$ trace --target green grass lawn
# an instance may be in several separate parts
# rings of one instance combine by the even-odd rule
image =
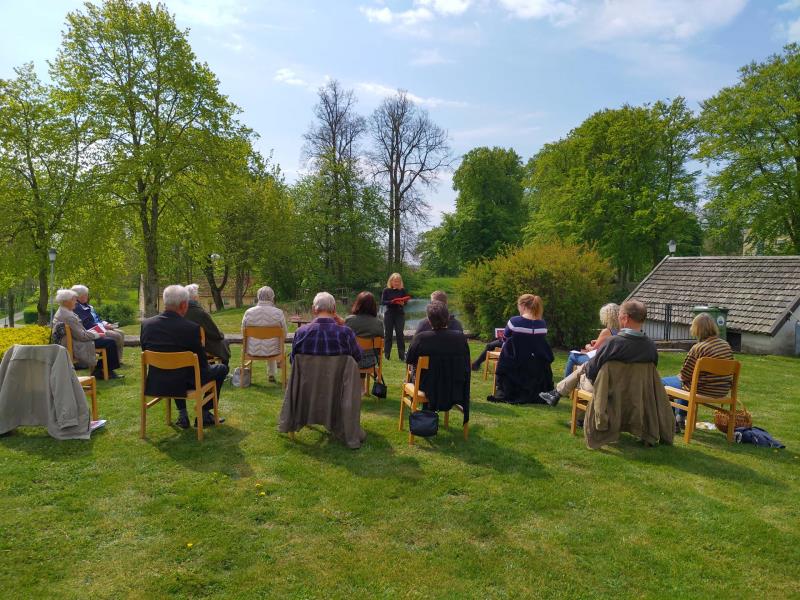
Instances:
[[[484,401],[490,386],[474,373],[471,439],[463,442],[459,425],[411,448],[397,426],[400,363],[387,363],[388,400],[364,400],[361,421],[369,436],[360,451],[349,450],[316,429],[304,429],[294,442],[275,431],[283,394],[257,368],[251,389],[224,388],[220,408],[227,421],[198,444],[194,430],[181,431],[165,425],[161,404],[150,411],[147,440],[138,439],[139,351],[128,348],[124,382],[98,382],[100,410],[109,425],[87,442],[56,442],[40,428],[22,429],[0,440],[0,587],[3,597],[28,598],[553,598],[800,597],[800,417],[798,413],[799,362],[791,358],[742,356],[741,395],[757,423],[789,446],[781,451],[727,444],[722,433],[698,431],[691,446],[645,448],[628,436],[609,449],[591,451],[568,431],[569,406],[498,406]],[[683,354],[662,354],[661,373],[676,374]],[[710,411],[700,412],[701,420],[714,420]],[[563,369],[563,353],[553,367]]]

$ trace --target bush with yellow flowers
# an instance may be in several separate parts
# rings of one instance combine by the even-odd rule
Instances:
[[[6,350],[16,344],[27,345],[45,345],[50,343],[50,330],[48,327],[35,325],[21,327],[0,329],[0,358],[1,360]]]

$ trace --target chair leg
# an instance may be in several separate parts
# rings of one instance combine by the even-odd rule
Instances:
[[[213,407],[215,423],[215,427],[220,425],[219,419],[218,408],[218,398],[216,386],[213,389]]]
[[[202,412],[202,396],[199,395],[199,389],[198,391],[198,397],[195,401],[195,408],[197,427],[197,435],[198,441],[202,442],[204,439],[204,434]]]
[[[444,426],[445,428],[449,428],[449,417],[450,411],[445,411],[444,416]]]
[[[404,420],[403,421],[405,403],[403,398],[401,394],[400,407],[400,414],[399,419],[398,430],[401,431],[403,430]]]
[[[737,403],[733,402],[730,409],[728,423],[727,439],[728,443],[733,443],[734,439],[735,428],[736,422],[735,418],[736,414],[736,404]]]
[[[687,408],[687,416],[685,430],[684,435],[684,439],[685,443],[689,444],[691,442],[691,438],[695,429],[697,412],[697,404],[690,400],[689,405]]]
[[[488,378],[488,370],[490,359],[487,357],[484,363],[484,368],[483,379],[485,382]]]
[[[495,396],[496,394],[497,378],[496,371],[496,367],[493,376],[493,380],[492,395]]]
[[[109,380],[109,376],[108,361],[106,349],[102,349],[101,358],[103,377],[104,380]]]
[[[578,413],[577,405],[576,390],[573,390],[570,396],[572,403],[570,430],[571,435],[575,436],[577,428],[577,411]]]
[[[469,427],[469,423],[467,422],[463,424],[463,432],[464,440],[467,441],[468,439]]]
[[[146,404],[146,397],[141,397],[140,416],[140,438],[143,439],[146,437],[146,413],[147,409]]]
[[[90,395],[92,420],[98,420],[99,416],[97,401],[96,382],[95,378],[92,378],[89,382],[89,388],[88,390]]]

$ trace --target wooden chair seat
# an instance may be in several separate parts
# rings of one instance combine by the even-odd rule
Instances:
[[[404,426],[404,409],[407,406],[411,412],[421,409],[421,404],[425,403],[426,399],[424,392],[419,387],[422,371],[429,369],[429,357],[425,356],[420,356],[417,361],[416,368],[416,372],[413,383],[411,381],[412,365],[407,365],[406,370],[406,377],[401,388],[400,410],[399,423],[399,430],[402,431]],[[449,427],[449,415],[450,411],[439,411],[444,413],[444,428]],[[463,435],[465,440],[468,440],[469,422],[463,424]],[[409,431],[409,445],[413,445],[415,436]],[[455,408],[463,413],[463,407],[459,405],[454,405]]]
[[[109,380],[109,372],[107,352],[105,348],[95,348],[95,355],[101,362],[101,367],[104,380]],[[71,331],[68,325],[64,324],[66,344],[66,348],[72,363],[75,364],[73,349],[73,341]]]
[[[78,379],[79,383],[84,391],[89,397],[91,402],[91,408],[92,420],[98,420],[99,416],[97,400],[96,379],[94,376],[79,376]]]
[[[673,408],[687,411],[686,425],[684,431],[684,441],[689,444],[696,426],[698,405],[717,410],[728,412],[729,424],[727,434],[727,439],[729,443],[733,442],[738,389],[738,381],[741,365],[740,361],[720,359],[708,357],[701,357],[696,363],[689,391],[665,385],[665,390]],[[702,372],[714,376],[731,376],[731,385],[728,396],[723,397],[716,397],[704,395],[697,392],[698,384]],[[672,400],[673,398],[685,400],[688,404],[684,405]]]
[[[193,368],[194,372],[195,388],[186,391],[184,398],[188,401],[194,400],[195,406],[195,414],[197,421],[197,436],[199,441],[203,441],[204,435],[202,412],[203,405],[210,400],[213,402],[213,410],[215,425],[219,426],[218,401],[216,383],[212,380],[205,384],[201,383],[199,364],[199,360],[196,354],[188,351],[182,352],[165,352],[143,351],[141,357],[141,405],[140,438],[146,438],[146,410],[165,399],[167,425],[171,426],[171,401],[177,397],[171,396],[148,396],[154,399],[148,401],[145,391],[148,367],[154,367],[164,370],[172,370],[186,368]]]
[[[578,386],[571,392],[571,397],[572,411],[571,416],[570,431],[572,435],[576,434],[577,429],[578,411],[586,412],[588,405],[591,401],[593,396],[592,392],[585,391]]]
[[[245,326],[243,333],[241,363],[241,370],[252,369],[252,363],[255,361],[266,361],[275,360],[281,375],[281,386],[286,389],[287,381],[288,353],[284,352],[268,356],[262,356],[252,355],[248,353],[248,339],[254,339],[265,340],[278,339],[280,348],[284,347],[286,333],[280,326]]]
[[[360,374],[364,375],[363,380],[363,394],[368,396],[370,389],[370,378],[375,378],[376,376],[383,381],[383,373],[382,375],[383,363],[384,338],[380,337],[371,338],[357,337],[356,339],[359,346],[363,352],[370,351],[377,351],[377,366],[359,369]]]

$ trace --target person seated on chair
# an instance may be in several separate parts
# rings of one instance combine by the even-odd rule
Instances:
[[[120,365],[115,341],[101,333],[84,327],[79,317],[74,311],[78,297],[76,293],[69,289],[62,289],[57,291],[56,298],[59,308],[53,316],[53,329],[57,329],[58,323],[70,328],[73,348],[73,358],[78,368],[89,368],[94,369],[92,374],[98,378],[103,378],[102,361],[95,354],[95,348],[103,348],[106,352],[110,379],[122,379],[124,375],[118,375],[114,372]],[[66,345],[65,337],[56,341],[62,345]]]
[[[496,369],[497,387],[495,395],[486,398],[491,402],[503,402],[513,404],[540,403],[539,393],[552,387],[552,375],[551,364],[555,358],[546,338],[547,326],[543,318],[543,304],[540,296],[525,294],[518,298],[517,304],[520,315],[511,317],[508,322],[504,331],[504,341]]]
[[[359,293],[351,309],[351,314],[345,318],[345,325],[354,331],[356,337],[369,338],[384,338],[384,323],[377,315],[378,309],[376,299],[372,293],[365,291]],[[380,350],[362,351],[362,358],[359,362],[359,369],[371,368],[377,364]]]
[[[438,290],[432,293],[430,297],[431,302],[441,302],[449,311],[447,294],[444,291]],[[448,329],[463,332],[463,327],[459,320],[457,320],[453,314],[450,314],[447,326]],[[415,335],[416,335],[424,331],[430,331],[432,327],[428,319],[421,319],[418,324],[415,331]]]
[[[662,381],[663,385],[685,390],[689,390],[697,361],[703,357],[708,357],[726,360],[733,360],[733,352],[728,342],[719,338],[719,330],[713,318],[707,313],[700,313],[694,318],[690,327],[690,335],[698,339],[697,343],[692,346],[687,354],[679,375],[664,377]],[[708,373],[701,373],[698,381],[697,392],[705,396],[720,397],[726,396],[730,389],[732,382],[731,376],[712,375]],[[686,411],[681,409],[674,409],[676,420],[676,434],[685,428]],[[686,405],[686,401],[677,398],[678,403]]]
[[[241,327],[243,336],[245,327],[280,327],[283,331],[283,337],[285,341],[288,329],[284,312],[274,305],[274,290],[268,286],[262,286],[257,292],[257,304],[244,312]],[[248,355],[260,357],[282,355],[284,343],[274,339],[265,340],[257,339],[248,339],[247,346]],[[277,365],[276,360],[267,361],[268,379],[271,383],[276,381]]]
[[[199,301],[199,286],[196,284],[190,284],[184,287],[189,294],[189,299],[188,308],[184,318],[198,324],[204,329],[205,335],[205,348],[208,353],[221,359],[222,364],[228,365],[230,358],[230,342],[225,337],[214,321],[209,313],[204,310]]]
[[[83,326],[87,329],[100,325],[105,331],[105,336],[113,340],[116,344],[118,357],[122,365],[124,346],[124,334],[116,328],[116,324],[109,323],[98,316],[94,308],[89,302],[89,289],[83,285],[75,285],[71,288],[77,295],[77,302],[74,311],[81,320]]]
[[[304,354],[330,356],[347,354],[352,356],[359,363],[363,355],[357,343],[354,331],[348,327],[344,326],[344,322],[336,313],[335,299],[330,293],[322,291],[315,295],[312,305],[312,311],[315,318],[309,323],[301,327],[295,332],[292,345],[292,358],[297,354]]]
[[[619,305],[614,303],[609,303],[601,307],[599,314],[600,321],[604,328],[601,331],[596,339],[592,340],[579,352],[569,352],[567,362],[565,367],[564,378],[568,377],[576,366],[586,363],[590,359],[589,352],[596,351],[611,337],[617,334],[620,328],[618,319],[619,309]]]
[[[608,339],[593,358],[581,365],[567,377],[559,382],[552,391],[540,393],[540,397],[551,406],[555,406],[561,398],[570,395],[577,386],[588,392],[593,392],[593,383],[605,362],[614,361],[629,363],[644,363],[651,362],[658,365],[658,356],[655,343],[641,330],[647,315],[645,304],[636,300],[628,300],[620,306],[618,319],[621,327],[618,334]]]
[[[199,363],[201,382],[215,381],[219,401],[221,389],[229,370],[227,365],[222,364],[208,365],[205,349],[201,346],[200,326],[185,318],[189,303],[189,292],[181,285],[170,285],[163,290],[163,298],[164,312],[142,321],[140,340],[142,349],[158,352],[179,352],[188,351],[197,355]],[[184,430],[189,427],[185,396],[187,390],[193,389],[195,383],[193,370],[188,368],[171,371],[164,371],[150,366],[148,371],[145,391],[147,395],[173,397],[179,413],[176,425]],[[214,425],[213,401],[209,400],[203,407],[203,426]],[[221,424],[225,419],[219,418]]]
[[[448,411],[455,404],[461,405],[464,410],[464,423],[469,421],[470,355],[467,339],[461,331],[449,328],[450,320],[447,307],[444,303],[433,301],[426,308],[427,319],[433,329],[416,334],[412,340],[406,356],[406,363],[415,368],[419,356],[430,356],[429,369],[421,372],[420,389],[425,393],[428,409]]]

